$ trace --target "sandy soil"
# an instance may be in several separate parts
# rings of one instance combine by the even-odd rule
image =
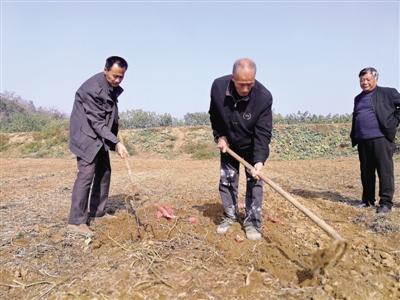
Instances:
[[[222,218],[222,206],[217,192],[219,161],[170,160],[131,156],[129,160],[142,200],[132,202],[142,225],[139,229],[130,202],[132,191],[124,161],[112,156],[113,174],[108,210],[119,218],[111,221],[93,221],[89,227],[97,234],[92,240],[65,232],[70,205],[71,188],[76,174],[75,159],[1,159],[1,188],[0,223],[1,229],[0,298],[7,299],[298,299],[400,299],[400,192],[396,190],[394,210],[389,214],[378,216],[373,208],[358,209],[353,206],[360,200],[359,164],[356,157],[332,160],[267,162],[266,175],[336,231],[349,243],[342,261],[333,261],[324,269],[311,270],[318,256],[334,242],[333,238],[280,195],[266,185],[263,206],[264,215],[263,239],[256,241],[247,240],[241,225],[236,223],[226,235],[218,235],[215,230]],[[160,204],[167,204],[174,209],[177,219],[155,218],[156,207]],[[400,164],[397,160],[395,167],[395,182],[400,187]],[[244,181],[242,176],[240,186],[240,202],[244,201]],[[283,221],[284,225],[272,222],[267,217],[274,217]],[[198,217],[199,223],[189,223],[189,217]],[[237,234],[245,239],[240,244],[234,240]]]

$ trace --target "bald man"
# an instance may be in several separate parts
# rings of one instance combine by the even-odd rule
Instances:
[[[269,146],[272,134],[272,95],[261,83],[255,80],[256,72],[256,65],[252,60],[246,58],[235,61],[232,74],[215,79],[212,85],[210,107],[209,112],[214,138],[220,151],[220,176],[219,189],[224,211],[224,217],[216,232],[223,235],[235,222],[239,221],[238,202],[239,162],[225,152],[228,146],[255,168],[246,171],[247,185],[246,184],[245,217],[243,224],[247,239],[256,240],[262,237],[261,232],[261,219],[263,188],[263,183],[258,176],[263,170],[264,164],[269,155]]]

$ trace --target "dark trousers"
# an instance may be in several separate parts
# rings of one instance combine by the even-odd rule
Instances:
[[[395,147],[394,143],[387,140],[385,137],[362,141],[358,143],[358,149],[360,164],[361,176],[361,180],[363,188],[362,199],[363,202],[372,204],[375,203],[375,195],[376,177],[375,172],[377,172],[379,179],[379,188],[380,206],[387,206],[391,208],[393,204],[392,200],[394,193],[394,171],[393,156]]]
[[[92,163],[88,163],[80,158],[77,158],[78,173],[73,188],[70,214],[68,224],[78,225],[87,223],[89,195],[91,188],[90,203],[90,217],[100,217],[104,215],[109,193],[111,173],[111,168],[109,154],[103,147],[96,156]]]
[[[219,190],[224,210],[224,216],[233,219],[238,219],[239,216],[238,211],[238,191],[240,163],[237,161],[227,153],[221,153],[220,175]],[[255,180],[250,173],[246,169],[246,178],[247,182],[246,187],[246,193],[245,208],[246,214],[243,226],[253,226],[259,228],[261,227],[262,197],[263,199],[263,182]],[[254,165],[252,159],[248,157],[243,158],[252,165]]]

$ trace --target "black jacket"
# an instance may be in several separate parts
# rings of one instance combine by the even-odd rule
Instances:
[[[381,87],[377,86],[373,94],[371,99],[374,111],[376,115],[379,125],[381,131],[390,142],[395,142],[396,129],[400,122],[400,95],[396,89],[392,88],[385,87]],[[352,127],[350,135],[352,142],[353,147],[357,144],[357,140],[354,138],[355,134],[355,123],[354,110],[353,112]],[[356,103],[363,93],[361,93],[355,97],[354,103]]]
[[[102,72],[95,75],[82,84],[76,93],[73,107],[70,119],[70,139],[69,148],[73,153],[87,162],[91,163],[102,146],[107,150],[114,150],[116,145],[119,141],[116,136],[118,129],[118,115],[117,98],[124,90],[120,87],[111,87],[107,81],[104,73]],[[115,97],[111,96],[114,90]]]
[[[254,163],[260,162],[264,163],[269,155],[269,146],[272,135],[272,111],[271,109],[273,100],[270,92],[260,83],[256,80],[254,86],[250,92],[247,100],[235,100],[230,91],[234,88],[234,84],[231,80],[229,75],[216,79],[213,83],[211,90],[211,97],[209,113],[214,137],[217,142],[218,136],[226,136],[231,149],[242,156],[249,154],[253,156]]]

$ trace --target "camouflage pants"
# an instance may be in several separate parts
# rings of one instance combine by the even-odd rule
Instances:
[[[226,153],[221,153],[220,174],[219,190],[224,210],[224,216],[238,221],[239,214],[238,211],[238,189],[240,164],[232,157]],[[245,218],[243,226],[253,226],[259,228],[261,227],[261,218],[263,189],[263,182],[255,180],[247,169],[246,172],[246,188],[245,211]],[[243,158],[252,165],[254,165],[253,160],[246,157]]]

